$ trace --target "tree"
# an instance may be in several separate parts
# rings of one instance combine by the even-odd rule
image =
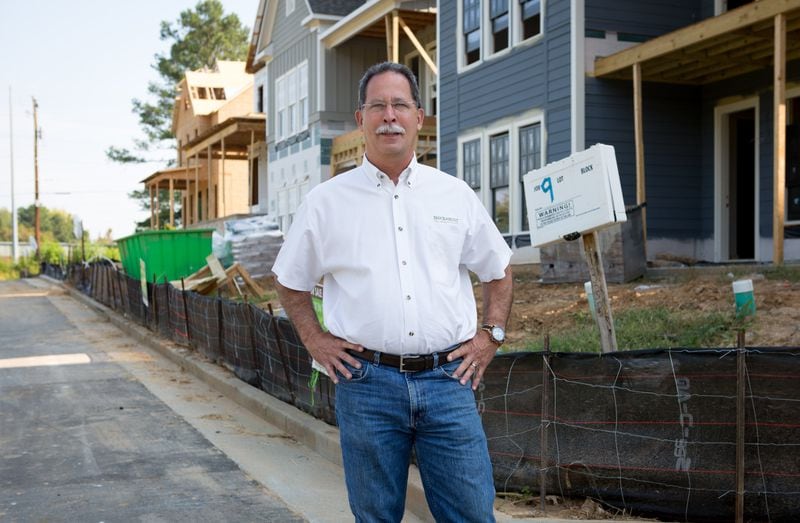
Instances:
[[[73,220],[71,215],[65,211],[40,207],[40,239],[42,243],[47,241],[62,242],[70,242],[74,240],[73,233]],[[17,209],[19,241],[27,241],[27,237],[35,235],[35,205],[31,205]],[[12,231],[11,212],[6,209],[0,209],[0,241],[10,241],[12,237]]]
[[[174,136],[171,130],[173,108],[176,89],[185,72],[213,66],[217,60],[243,60],[247,57],[249,29],[242,25],[236,14],[225,14],[221,0],[202,0],[192,9],[183,10],[175,22],[161,21],[160,39],[171,43],[168,54],[156,53],[153,67],[160,75],[160,81],[148,83],[147,90],[150,100],[132,99],[132,111],[139,116],[139,123],[144,135],[143,139],[134,140],[134,151],[124,147],[110,146],[105,153],[110,160],[120,163],[165,162],[170,166],[174,161],[153,159],[154,153],[174,150]],[[168,194],[159,195],[159,215],[161,223],[168,223]],[[143,191],[133,191],[128,197],[140,200],[143,209],[150,210],[149,196]],[[137,225],[149,224],[148,220]]]

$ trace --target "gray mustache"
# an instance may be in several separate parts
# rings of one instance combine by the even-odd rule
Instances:
[[[393,133],[401,134],[405,134],[405,129],[397,124],[384,124],[376,129],[376,134],[395,134]]]

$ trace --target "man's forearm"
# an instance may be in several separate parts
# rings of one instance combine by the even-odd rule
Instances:
[[[512,292],[513,282],[510,264],[505,271],[505,277],[482,284],[483,294],[483,324],[489,324],[498,325],[506,327],[512,303],[513,290]]]
[[[307,346],[310,340],[317,334],[323,333],[312,304],[310,292],[298,291],[285,287],[278,282],[276,277],[275,285],[281,304],[298,332],[303,343]]]

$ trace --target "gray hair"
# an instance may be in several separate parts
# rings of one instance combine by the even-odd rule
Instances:
[[[367,86],[369,82],[374,76],[387,72],[394,72],[402,75],[407,79],[414,102],[418,108],[422,106],[417,80],[414,74],[407,66],[394,62],[387,61],[381,63],[375,64],[368,68],[360,80],[359,84],[358,101],[358,109],[362,108],[366,102],[366,96]]]

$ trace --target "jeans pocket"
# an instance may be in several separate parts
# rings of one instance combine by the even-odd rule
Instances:
[[[461,358],[443,364],[438,367],[439,372],[443,374],[443,375],[452,379],[460,379],[454,375],[454,374],[457,369],[462,362]]]
[[[344,361],[342,361],[343,364],[351,374],[352,376],[349,380],[344,376],[337,370],[337,375],[345,382],[356,382],[363,381],[367,377],[369,373],[369,369],[371,366],[368,362],[360,361],[361,365],[360,369],[355,367]]]

